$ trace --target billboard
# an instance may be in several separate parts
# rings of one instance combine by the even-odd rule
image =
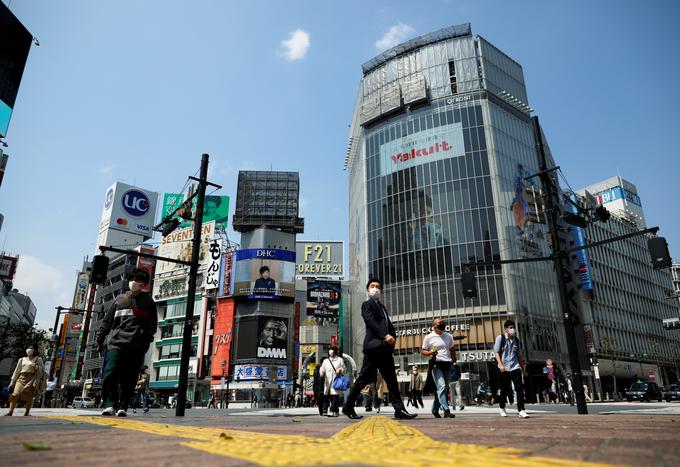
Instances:
[[[147,239],[152,237],[155,222],[158,199],[157,193],[122,183],[117,181],[106,192],[99,229],[100,233],[108,228],[141,235]]]
[[[243,319],[239,322],[238,339],[238,359],[286,360],[288,347],[289,335],[289,319],[273,316],[259,316],[256,318],[250,318]]]
[[[380,146],[380,175],[384,176],[404,169],[439,160],[465,155],[462,123],[459,122],[417,132],[395,139]]]
[[[4,3],[0,2],[0,137],[6,137],[9,124],[29,52],[33,38],[32,34],[28,31]]]
[[[142,269],[149,273],[149,275],[152,279],[154,276],[154,268],[156,261],[155,259],[143,257],[137,257],[137,268]],[[152,248],[144,247],[143,245],[136,249],[141,253],[149,254],[153,255],[156,251]],[[141,289],[146,292],[151,292],[152,281]]]
[[[215,321],[213,333],[213,343],[211,361],[211,377],[218,377],[224,376],[227,374],[230,362],[230,351],[231,347],[234,318],[234,303],[233,299],[218,299],[216,307]]]
[[[209,245],[209,253],[210,257],[208,261],[208,265],[206,270],[204,284],[205,291],[217,289],[219,286],[221,259],[221,242],[214,238]]]
[[[340,302],[341,296],[341,283],[337,281],[311,281],[307,283],[307,302],[306,306],[307,312],[307,316],[313,316],[316,318],[325,318],[335,320],[339,317]]]
[[[578,266],[578,273],[577,273],[580,283],[580,288],[583,290],[593,290],[593,284],[587,252],[586,250],[577,250],[575,253],[576,259]],[[574,247],[582,247],[586,245],[586,242],[584,232],[582,228],[575,226],[571,226],[572,234],[572,238],[574,243]],[[571,203],[565,203],[567,211],[574,214],[578,214],[576,207]],[[576,195],[572,194],[568,196],[573,202],[577,202]]]
[[[309,277],[324,277],[343,278],[344,270],[344,241],[296,241],[296,274],[299,279],[303,279]]]
[[[16,272],[18,262],[19,258],[14,256],[2,255],[0,258],[0,279],[7,280],[12,280]]]
[[[248,365],[235,365],[234,377],[241,381],[272,381],[272,372],[276,370],[276,381],[285,381],[287,378],[287,366],[276,366],[272,367],[268,366]]]
[[[259,249],[245,249],[236,251],[234,255],[234,296],[251,299],[269,299],[294,298],[295,288],[295,252],[287,250],[264,248]]]
[[[153,300],[163,300],[185,296],[188,291],[188,266],[162,261],[157,261],[153,283]],[[191,241],[193,237],[193,227],[176,231],[162,238],[157,250],[158,256],[186,261],[191,261]],[[210,247],[214,234],[214,222],[202,225],[201,242],[199,253],[199,272],[197,280],[198,287],[204,283],[205,272],[210,258]]]
[[[210,195],[205,197],[203,218],[202,223],[205,224],[215,220],[216,229],[225,230],[227,227],[229,212],[229,196],[214,196]],[[169,193],[164,194],[161,216],[162,219],[179,207],[183,202],[185,198],[185,194]],[[189,221],[180,223],[180,227],[189,227],[193,223]],[[195,209],[196,198],[194,198],[193,208]]]

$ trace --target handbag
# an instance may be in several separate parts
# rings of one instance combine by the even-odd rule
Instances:
[[[433,355],[428,362],[428,371],[424,387],[423,388],[423,394],[432,394],[436,393],[436,388],[437,390],[436,384],[434,380],[433,373],[433,369],[435,365],[436,355]]]
[[[349,387],[349,378],[344,375],[337,375],[337,373],[332,382],[332,388],[338,391],[346,391]],[[328,360],[336,374],[337,372],[330,358]]]

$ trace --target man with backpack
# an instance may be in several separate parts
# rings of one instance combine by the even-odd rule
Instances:
[[[508,319],[504,324],[504,333],[496,337],[494,348],[495,356],[500,373],[500,392],[499,409],[501,417],[507,417],[505,406],[509,395],[512,390],[511,386],[514,385],[517,396],[517,407],[519,418],[530,418],[524,409],[524,397],[523,376],[525,373],[525,363],[520,342],[516,335],[516,327],[514,321]]]

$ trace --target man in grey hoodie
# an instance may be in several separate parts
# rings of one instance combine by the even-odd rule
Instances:
[[[107,347],[107,362],[103,371],[102,384],[102,396],[105,408],[101,414],[109,416],[116,415],[122,417],[127,416],[127,411],[146,352],[154,338],[158,320],[155,303],[148,292],[142,290],[151,281],[148,272],[142,269],[135,269],[128,275],[129,291],[117,296],[104,318],[100,327],[96,332],[97,350],[102,351],[106,337],[109,336]]]

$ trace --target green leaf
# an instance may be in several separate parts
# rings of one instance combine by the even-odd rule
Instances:
[[[23,442],[22,445],[25,449],[31,451],[36,451],[49,450],[52,448],[48,445],[43,443],[37,443]]]

